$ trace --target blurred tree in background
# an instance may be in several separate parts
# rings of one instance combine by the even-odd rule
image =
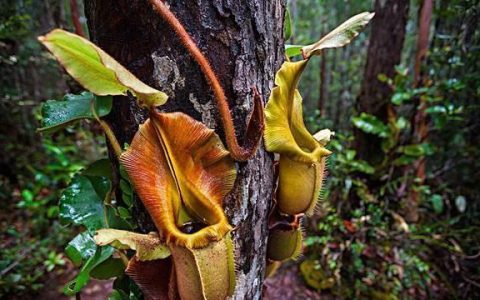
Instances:
[[[394,0],[380,1],[288,0],[294,34],[286,44],[309,44],[354,14],[368,10],[378,13],[369,29],[346,48],[325,50],[320,58],[313,59],[300,84],[308,126],[311,132],[327,127],[337,132],[330,147],[334,154],[330,158],[322,205],[317,214],[306,223],[305,256],[295,265],[287,265],[268,281],[267,286],[277,286],[278,291],[291,288],[277,283],[292,270],[301,278],[302,288],[317,291],[307,295],[349,299],[478,299],[480,295],[480,199],[478,191],[480,140],[480,4],[478,0]],[[89,162],[106,156],[103,138],[87,129],[100,133],[93,124],[83,123],[69,130],[46,137],[36,132],[41,100],[62,98],[65,93],[77,93],[82,90],[70,80],[37,42],[36,37],[55,27],[63,27],[75,32],[69,1],[0,0],[0,146],[3,151],[0,157],[0,229],[0,298],[33,298],[47,282],[58,290],[65,281],[53,280],[60,276],[73,278],[71,263],[61,254],[65,243],[75,235],[76,229],[63,227],[57,220],[59,195],[74,174]],[[82,1],[78,1],[81,25],[85,26]],[[430,23],[421,17],[429,14],[428,2],[432,4]]]
[[[479,195],[473,186],[479,171],[477,160],[479,141],[473,130],[479,126],[479,36],[478,21],[480,10],[479,1],[434,1],[431,25],[427,27],[427,49],[421,50],[417,42],[422,8],[426,1],[374,1],[373,6],[377,14],[372,23],[369,44],[364,40],[367,34],[343,50],[326,50],[318,70],[306,70],[308,94],[304,98],[312,131],[328,126],[338,131],[333,146],[334,154],[331,158],[324,206],[316,221],[309,224],[307,237],[308,259],[301,263],[300,270],[310,286],[347,298],[435,298],[454,297],[474,299],[479,295],[479,238],[473,233],[479,228],[478,215]],[[357,12],[348,8],[349,1],[319,1],[315,5],[328,11],[321,25],[339,23],[333,16],[339,11],[351,15]],[[316,111],[318,79],[327,81],[321,107],[323,112]],[[301,15],[294,19],[296,32],[309,32],[298,28],[311,18]],[[315,39],[315,32],[306,36],[296,35],[296,45]],[[292,12],[299,11],[303,1],[290,1]],[[426,51],[424,56],[414,69],[418,51]],[[408,22],[401,21],[409,4]],[[313,14],[316,9],[304,7],[303,11]],[[342,77],[346,69],[343,65],[354,69]],[[401,30],[404,26],[405,36],[404,42]],[[355,64],[356,59],[367,65]],[[331,64],[325,71],[321,66]],[[342,51],[345,56],[337,59]]]
[[[74,173],[81,169],[89,161],[105,155],[103,139],[95,136],[80,126],[69,131],[43,137],[37,132],[40,104],[43,100],[61,98],[65,93],[78,91],[79,87],[73,84],[37,41],[35,37],[55,27],[70,27],[70,13],[68,2],[57,0],[39,1],[25,0],[1,0],[0,5],[0,148],[2,152],[0,159],[0,233],[0,298],[14,295],[20,298],[35,294],[48,281],[59,274],[50,273],[55,267],[65,265],[66,261],[62,253],[65,244],[73,234],[72,230],[61,226],[58,221],[58,200],[62,189],[66,187]],[[91,127],[87,124],[82,126]]]

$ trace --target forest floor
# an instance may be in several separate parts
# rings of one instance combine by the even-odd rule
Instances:
[[[294,264],[288,264],[278,270],[274,277],[268,278],[265,282],[263,294],[263,299],[272,300],[309,299],[313,300],[322,299],[332,299],[319,294],[319,293],[306,287],[302,279],[299,274],[298,266]],[[62,273],[53,273],[47,281],[44,288],[39,295],[30,298],[40,300],[46,299],[65,300],[72,300],[76,297],[69,297],[62,294],[62,290],[64,285],[75,276],[76,270],[74,267],[69,265]],[[81,300],[96,300],[107,299],[109,294],[111,293],[113,280],[91,280],[87,286],[81,290]]]
[[[280,300],[301,299],[316,300],[318,299],[327,300],[334,299],[327,295],[322,295],[318,292],[307,287],[300,275],[300,272],[298,268],[298,264],[287,264],[278,270],[273,277],[269,278],[265,281],[263,295],[263,299],[272,300]]]
[[[61,273],[52,274],[45,284],[45,287],[41,290],[39,295],[31,298],[38,300],[48,300],[52,299],[59,300],[72,300],[76,299],[75,296],[69,297],[64,295],[62,291],[65,284],[74,278],[78,269],[73,266],[70,263],[65,271]],[[81,300],[107,300],[112,290],[113,280],[98,280],[92,279],[81,291]]]

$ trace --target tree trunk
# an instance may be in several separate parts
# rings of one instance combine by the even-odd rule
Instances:
[[[325,50],[322,54],[321,58],[320,67],[320,79],[319,94],[319,98],[318,102],[317,107],[320,112],[320,117],[325,117],[326,113],[325,108],[325,103],[327,91],[327,81],[326,83],[327,75],[326,77],[327,69],[327,56],[325,52]]]
[[[416,54],[415,58],[414,75],[414,84],[416,88],[421,84],[423,73],[421,69],[427,54],[428,50],[430,31],[431,22],[433,7],[433,0],[423,0],[419,10],[418,33]]]
[[[319,92],[319,96],[318,100],[317,107],[320,112],[320,117],[326,117],[326,112],[325,105],[328,91],[327,90],[328,85],[327,78],[327,62],[328,56],[325,50],[322,53],[320,63],[320,77]],[[320,37],[327,34],[329,29],[328,27],[327,16],[325,16],[320,20],[323,24]]]
[[[371,31],[366,65],[360,94],[357,99],[356,107],[358,112],[365,112],[373,115],[385,122],[387,121],[390,101],[393,91],[386,83],[380,82],[377,78],[379,74],[384,74],[389,77],[393,77],[395,72],[394,66],[400,63],[407,22],[409,5],[409,0],[375,0],[375,16],[371,23]],[[365,160],[373,164],[379,163],[382,158],[379,138],[365,133],[359,130],[355,130],[355,147],[360,158]]]
[[[296,23],[298,20],[299,15],[298,13],[297,4],[297,0],[292,0],[288,1],[288,8],[290,9],[291,23],[292,34],[289,40],[288,44],[296,45],[296,32],[294,31],[296,27]]]
[[[170,9],[178,18],[209,60],[225,90],[239,137],[245,132],[246,119],[253,106],[252,87],[256,86],[266,100],[273,86],[275,73],[283,59],[283,33],[284,0],[265,1],[257,0],[240,1],[183,0],[169,2]],[[173,31],[152,8],[147,0],[86,0],[86,15],[92,40],[146,83],[167,93],[170,97],[166,105],[160,108],[165,111],[179,111],[189,115],[215,130],[225,142],[222,128],[211,90],[198,66],[182,45]],[[272,192],[273,178],[272,158],[261,145],[255,156],[246,163],[238,163],[237,180],[234,188],[225,201],[226,212],[234,229],[235,252],[237,268],[237,286],[234,299],[260,299],[264,274],[267,231],[267,217]],[[121,144],[130,142],[139,126],[146,118],[146,112],[139,109],[130,97],[116,97],[114,106],[108,119]],[[142,230],[147,231],[154,229],[140,202],[136,201],[135,215]]]
[[[429,42],[430,30],[433,6],[433,0],[423,0],[419,10],[418,33],[414,70],[414,87],[417,88],[421,86],[425,76],[424,72],[422,72],[422,66],[427,55]],[[420,97],[415,101],[417,109],[414,119],[413,126],[413,135],[412,139],[414,143],[422,143],[427,139],[428,135],[427,113],[426,115],[427,101],[422,97]],[[418,211],[418,207],[420,200],[420,196],[418,192],[411,188],[406,207],[406,221],[411,222],[417,222],[419,218]],[[418,180],[418,184],[423,184],[425,180],[425,157],[422,157],[412,165],[415,174]]]

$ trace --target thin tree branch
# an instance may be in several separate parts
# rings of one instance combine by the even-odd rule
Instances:
[[[76,0],[70,0],[71,15],[73,24],[75,28],[75,33],[80,36],[85,37],[85,33],[84,33],[82,25],[80,21],[77,2]]]

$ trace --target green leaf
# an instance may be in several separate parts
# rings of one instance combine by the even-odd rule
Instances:
[[[38,38],[41,43],[53,54],[71,76],[77,81],[86,89],[97,95],[126,95],[127,91],[133,94],[137,98],[139,105],[147,107],[163,105],[168,98],[166,94],[147,85],[142,82],[114,59],[101,49],[89,41],[75,34],[70,33],[61,29],[56,29],[45,35]]]
[[[403,77],[406,77],[407,76],[409,71],[408,67],[401,65],[396,65],[395,68],[396,73],[397,73]]]
[[[416,157],[427,156],[433,154],[433,151],[434,152],[429,143],[424,143],[420,144],[417,144],[407,145],[400,148],[399,151],[409,156]]]
[[[396,122],[395,125],[397,128],[398,129],[402,130],[403,129],[407,128],[407,127],[409,124],[407,119],[403,117],[399,117]]]
[[[90,272],[90,276],[95,279],[104,280],[121,276],[125,270],[125,265],[120,258],[116,258],[110,257],[110,258],[101,263],[94,268]]]
[[[388,82],[389,79],[390,78],[385,75],[387,74],[382,73],[378,75],[377,78],[380,82]]]
[[[87,231],[77,235],[74,239],[69,242],[65,249],[66,256],[67,255],[76,267],[81,266],[82,262],[94,255],[97,247],[93,238],[91,234]]]
[[[23,192],[21,193],[23,200],[28,201],[33,201],[34,197],[34,193],[33,195],[32,191],[26,189],[21,191]]]
[[[103,201],[97,193],[89,178],[85,176],[77,175],[72,180],[70,186],[65,189],[60,199],[60,219],[66,222],[85,226],[89,231],[94,231],[98,229],[107,227],[104,216]]]
[[[106,198],[108,194],[109,196],[109,192],[111,188],[111,182],[108,178],[104,177],[85,176],[90,180],[90,181],[95,191],[101,200],[109,202]]]
[[[106,245],[110,245],[118,249],[130,249],[136,251],[136,256],[139,260],[144,261],[163,259],[171,255],[168,247],[164,245],[157,233],[143,234],[121,230],[109,229],[103,229],[97,231],[94,239],[97,245],[103,246]]]
[[[410,93],[404,92],[398,92],[400,93],[395,93],[392,97],[391,102],[395,105],[400,105],[404,103],[404,102],[409,100],[413,97],[412,96]]]
[[[306,260],[300,264],[300,272],[305,280],[308,286],[320,290],[332,288],[335,284],[335,278],[331,276],[329,277],[325,273],[319,261],[315,260]]]
[[[110,160],[106,158],[103,158],[92,163],[84,170],[82,172],[83,175],[98,177],[105,177],[111,180],[112,178],[112,169]]]
[[[377,201],[376,197],[370,191],[368,187],[363,181],[359,180],[352,180],[352,182],[355,188],[354,189],[355,193],[357,194],[360,199],[368,203],[375,202]]]
[[[68,94],[61,100],[49,100],[42,105],[41,114],[42,116],[41,127],[36,130],[43,132],[54,132],[67,126],[80,119],[93,119],[92,104],[94,105],[97,115],[100,117],[107,115],[110,111],[112,106],[112,97],[97,97],[88,92],[84,92],[79,95]]]
[[[417,157],[424,156],[424,151],[420,144],[416,144],[418,145],[412,145],[404,146],[402,152],[406,154],[407,155]]]
[[[105,196],[109,188],[110,182],[104,177],[93,177],[78,175],[72,179],[71,185],[64,190],[60,199],[60,206],[59,215],[61,220],[68,223],[85,226],[89,231],[93,231],[103,228],[132,229],[132,225],[120,218],[115,208],[109,205],[104,204]]]
[[[342,47],[351,42],[351,40],[357,36],[365,27],[374,16],[374,13],[367,12],[363,12],[350,18],[335,29],[322,38],[317,42],[313,44],[306,46],[302,48],[304,55],[308,58],[313,55],[317,55],[321,54],[322,49],[331,48],[335,48]]]
[[[69,296],[71,296],[77,293],[87,284],[90,279],[90,272],[97,266],[109,258],[113,254],[114,250],[112,247],[97,247],[94,255],[89,258],[85,263],[77,275],[75,279],[66,284],[64,288],[64,293]]]
[[[106,267],[102,262],[108,259],[113,254],[114,250],[112,247],[99,247],[96,245],[90,232],[86,231],[76,236],[67,246],[65,250],[67,256],[71,259],[75,266],[79,266],[84,264],[76,278],[65,286],[64,291],[66,294],[71,295],[77,293],[86,284],[87,284],[94,270],[100,265]],[[103,269],[97,270],[97,274],[104,274],[106,271],[104,267]],[[117,274],[118,266],[115,270]],[[111,264],[110,267],[114,267]]]
[[[408,165],[416,161],[417,159],[418,158],[406,155],[402,155],[393,161],[393,164],[396,166],[401,166]]]
[[[391,133],[389,127],[376,117],[372,115],[362,112],[360,115],[352,118],[352,121],[355,127],[367,133],[376,135],[380,137],[385,138]]]
[[[291,37],[292,33],[292,29],[290,12],[288,8],[285,9],[284,26],[284,39],[285,41],[289,39]]]
[[[127,209],[123,207],[118,207],[118,210],[117,208],[120,217],[123,219],[127,219],[131,217],[130,211]]]
[[[127,294],[124,291],[120,290],[115,290],[117,289],[113,290],[111,294],[109,295],[108,300],[128,300],[129,298]]]
[[[106,212],[106,217],[108,221],[108,228],[111,228],[123,230],[132,230],[133,226],[128,221],[121,217],[120,212],[119,214],[118,208],[114,208],[113,206],[107,205],[105,206]]]
[[[133,194],[122,193],[122,200],[126,206],[130,209],[133,207]],[[123,190],[122,191],[123,193]]]
[[[426,111],[427,114],[447,114],[447,110],[445,106],[440,105],[436,105],[427,108]]]
[[[131,185],[127,180],[121,179],[120,182],[120,188],[123,194],[128,195],[132,195],[132,189]]]
[[[133,206],[133,190],[128,175],[125,170],[123,166],[120,166],[120,174],[121,178],[120,183],[120,189],[122,193],[122,200],[129,209]]]
[[[349,164],[354,171],[358,171],[367,174],[373,174],[375,171],[374,167],[373,167],[365,161],[361,160],[356,160],[349,162]]]
[[[433,210],[434,208],[435,213],[439,214],[443,212],[444,206],[443,200],[442,196],[438,194],[435,194],[431,196],[430,200],[432,204]]]
[[[356,150],[351,149],[347,149],[345,152],[345,156],[346,160],[349,160],[350,161],[354,159],[357,153],[356,154]]]
[[[285,45],[285,54],[287,57],[291,57],[299,55],[303,54],[302,53],[301,51],[304,46],[305,45]]]
[[[124,275],[115,279],[113,283],[113,289],[119,292],[120,295],[122,300],[137,300],[144,299],[143,295],[140,290],[138,286],[135,283],[129,276],[125,275]]]

